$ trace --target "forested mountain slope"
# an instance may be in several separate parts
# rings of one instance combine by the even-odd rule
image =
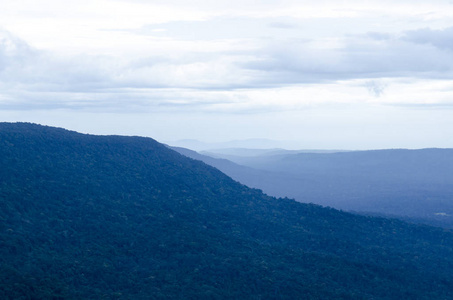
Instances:
[[[453,295],[453,232],[438,228],[412,225],[396,220],[358,216],[291,200],[272,198],[238,183],[210,166],[183,156],[148,138],[134,137],[85,135],[61,129],[22,123],[0,123],[0,299],[7,299],[336,299],[451,299]]]

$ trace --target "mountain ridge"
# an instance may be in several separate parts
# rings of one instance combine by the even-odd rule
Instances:
[[[236,182],[213,167],[183,156],[148,138],[86,135],[39,125],[0,123],[0,244],[0,296],[5,299],[36,298],[73,299],[109,298],[160,299],[176,298],[247,299],[291,299],[303,297],[307,299],[382,299],[397,298],[428,299],[447,299],[453,295],[453,232],[439,228],[411,225],[397,220],[354,215],[310,204],[302,204],[290,199],[276,199]]]
[[[202,156],[196,158],[211,164],[244,184],[261,189],[271,196],[294,198],[301,202],[310,202],[345,210],[358,212],[394,216],[418,222],[453,228],[453,204],[449,200],[453,194],[453,149],[443,148],[428,148],[424,149],[397,149],[354,151],[330,153],[310,153],[246,156],[211,155],[214,157],[222,157],[234,163],[227,166],[226,162],[215,161]]]

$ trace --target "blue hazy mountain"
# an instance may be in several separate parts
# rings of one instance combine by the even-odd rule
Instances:
[[[295,148],[295,143],[287,141],[280,141],[265,139],[253,138],[255,139],[250,139],[234,140],[223,142],[204,142],[197,140],[192,139],[188,139],[173,141],[168,141],[165,143],[173,146],[191,149],[198,151],[205,151],[207,150],[212,151],[216,149],[237,149],[235,148],[244,149],[266,149],[273,148],[278,149],[283,147],[290,148]]]
[[[200,154],[205,154],[209,156],[228,159],[233,161],[242,158],[251,158],[277,156],[302,153],[328,153],[347,152],[350,150],[328,150],[316,149],[290,150],[279,148],[262,149],[250,148],[221,148],[217,149],[211,149],[203,151],[200,151]]]
[[[268,194],[279,197],[290,197],[302,202],[311,202],[340,209],[391,215],[443,226],[453,227],[453,169],[453,149],[428,149],[412,150],[398,149],[367,151],[342,151],[309,153],[308,151],[296,153],[292,151],[259,150],[259,152],[227,149],[214,152],[202,152],[217,158],[225,158],[238,167],[233,170],[232,166],[225,168],[224,164],[214,163],[200,156],[199,159],[211,164],[244,184],[261,189]]]
[[[186,157],[149,138],[87,135],[56,128],[22,123],[0,123],[0,299],[453,299],[453,232],[439,228],[415,225],[396,220],[355,215],[311,204],[304,204],[288,199],[277,199],[240,184],[207,164]]]

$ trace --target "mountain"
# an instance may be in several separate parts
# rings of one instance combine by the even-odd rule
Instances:
[[[252,158],[256,159],[260,157],[280,156],[292,154],[307,153],[328,153],[347,152],[344,150],[319,150],[315,149],[307,150],[309,149],[301,150],[288,150],[280,148],[263,149],[247,148],[221,148],[219,149],[213,149],[202,151],[200,153],[208,156],[227,159],[233,161],[239,160],[242,158]]]
[[[287,193],[283,190],[277,190],[275,192],[272,188],[281,181],[276,181],[276,177],[281,180],[282,176],[281,174],[269,171],[261,170],[245,166],[231,161],[227,159],[219,158],[208,156],[186,148],[176,147],[170,147],[170,148],[187,157],[204,162],[205,163],[216,168],[233,179],[250,187],[261,189],[272,195],[278,194],[280,192],[280,197],[286,197]],[[286,176],[286,182],[291,182],[295,179],[290,175]]]
[[[453,149],[422,149],[418,150],[390,149],[386,150],[309,153],[274,152],[262,150],[261,154],[249,155],[237,155],[221,153],[203,152],[214,157],[226,158],[238,166],[237,170],[226,169],[218,165],[213,165],[242,183],[262,190],[270,195],[281,197],[290,197],[302,202],[309,202],[351,211],[389,215],[414,221],[453,228],[453,157]]]
[[[451,299],[453,295],[453,232],[439,228],[415,225],[396,220],[355,215],[311,204],[304,204],[288,199],[277,199],[240,184],[211,166],[184,156],[149,138],[87,135],[56,128],[24,123],[0,123],[0,299],[308,299]]]
[[[259,150],[259,149],[278,148],[285,147],[290,148],[294,148],[295,144],[291,142],[287,141],[279,141],[267,139],[260,139],[257,138],[253,139],[235,140],[223,142],[202,142],[197,140],[189,139],[180,140],[174,141],[170,141],[166,142],[166,144],[177,147],[189,148],[198,151],[207,151],[205,150],[213,151],[210,149],[248,149],[253,148]]]

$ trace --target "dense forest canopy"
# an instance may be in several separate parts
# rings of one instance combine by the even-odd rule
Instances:
[[[136,137],[84,135],[62,129],[24,123],[0,123],[0,298],[9,299],[254,299],[452,299],[453,295],[453,232],[444,229],[410,224],[396,220],[355,215],[311,204],[302,204],[290,199],[274,198],[236,182],[216,169],[201,162],[185,157],[149,138]]]

